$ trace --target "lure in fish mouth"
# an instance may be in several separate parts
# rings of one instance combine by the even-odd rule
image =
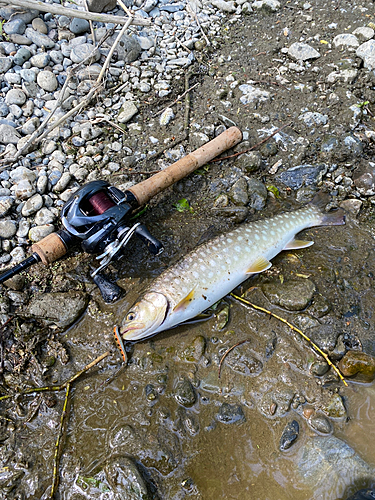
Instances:
[[[139,301],[135,303],[125,317],[119,328],[119,332],[124,341],[135,341],[149,336],[153,334],[165,320],[168,309],[168,300],[162,293],[154,292],[148,292]]]

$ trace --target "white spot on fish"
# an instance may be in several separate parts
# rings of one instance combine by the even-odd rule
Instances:
[[[235,246],[235,248],[234,248],[236,252],[240,253],[241,251],[241,247],[239,246]]]
[[[232,243],[233,240],[231,238],[227,238],[227,242],[230,243]]]
[[[260,240],[260,237],[258,233],[254,233],[256,234],[254,235],[256,240]]]

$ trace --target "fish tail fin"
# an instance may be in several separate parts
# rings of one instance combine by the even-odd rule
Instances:
[[[335,209],[329,212],[324,211],[326,206],[329,202],[330,198],[329,194],[320,191],[315,195],[313,199],[308,205],[315,207],[319,212],[321,216],[320,225],[345,225],[345,211],[341,208]]]

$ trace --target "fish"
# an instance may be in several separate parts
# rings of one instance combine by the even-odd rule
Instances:
[[[115,327],[115,331],[126,341],[134,342],[148,338],[162,331],[168,330],[197,316],[225,296],[252,275],[265,271],[272,266],[270,261],[283,250],[294,250],[310,247],[314,242],[295,238],[299,232],[309,227],[345,224],[345,214],[341,208],[327,213],[324,208],[329,200],[325,194],[320,192],[306,206],[291,212],[283,213],[267,219],[246,223],[199,246],[165,271],[150,284],[141,296],[125,315],[119,327]]]

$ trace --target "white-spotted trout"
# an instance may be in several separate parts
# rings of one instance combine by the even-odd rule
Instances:
[[[201,245],[164,272],[148,286],[147,290],[126,314],[119,328],[115,327],[115,332],[120,334],[125,341],[138,341],[192,319],[225,296],[251,275],[267,270],[272,266],[270,260],[283,250],[299,249],[309,247],[314,242],[298,239],[294,236],[305,228],[317,226],[345,224],[345,217],[341,209],[326,213],[324,207],[328,201],[324,195],[320,193],[306,206],[295,211],[281,214],[265,220],[244,224],[226,234],[221,235]]]

